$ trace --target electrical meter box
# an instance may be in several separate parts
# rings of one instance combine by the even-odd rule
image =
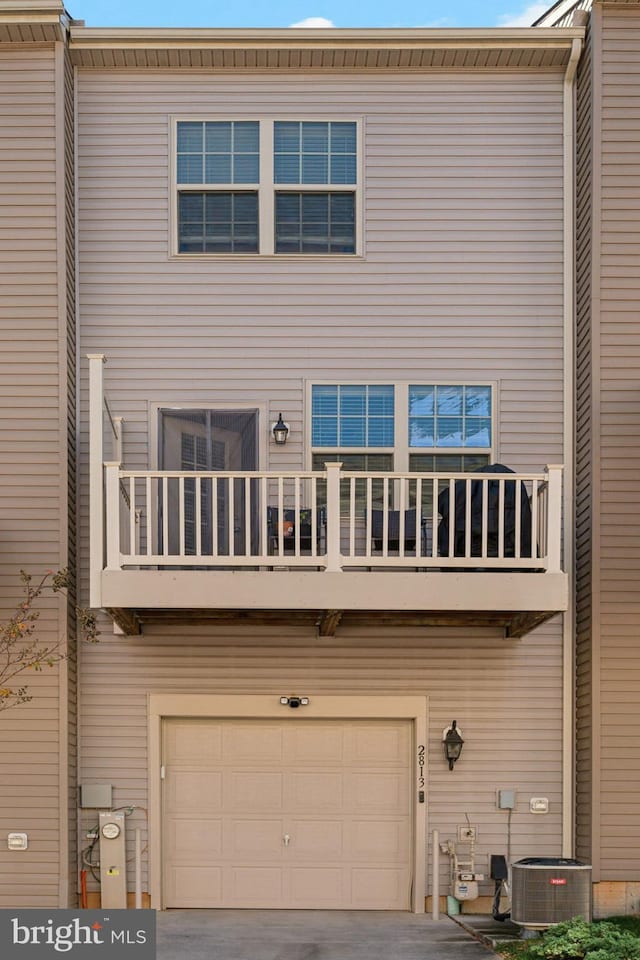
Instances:
[[[125,832],[125,813],[108,811],[99,813],[100,868],[101,890],[101,908],[127,909],[126,873]]]

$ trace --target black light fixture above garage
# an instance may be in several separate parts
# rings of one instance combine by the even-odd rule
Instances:
[[[286,444],[289,432],[289,426],[282,418],[282,413],[279,413],[278,421],[272,424],[272,433],[276,444]]]
[[[449,765],[449,770],[453,770],[454,764],[459,758],[461,754],[464,741],[459,730],[458,731],[456,720],[453,720],[450,726],[443,731],[443,741],[444,755]]]

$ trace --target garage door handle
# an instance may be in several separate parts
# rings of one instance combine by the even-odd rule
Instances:
[[[290,835],[286,834],[283,837],[283,842],[285,846],[289,846],[291,839]]]

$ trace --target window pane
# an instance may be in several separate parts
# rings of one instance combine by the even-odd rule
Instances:
[[[363,385],[346,385],[340,387],[340,412],[341,416],[359,416],[364,417],[366,410],[366,399],[367,387]]]
[[[312,445],[353,447],[378,446],[391,447],[394,442],[394,389],[392,385],[313,385],[312,390]],[[372,411],[378,412],[379,416],[372,416]]]
[[[372,385],[368,387],[368,411],[369,415],[376,415],[393,417],[394,413],[394,387],[391,385]]]
[[[339,446],[363,447],[367,445],[366,440],[366,421],[364,417],[341,417],[340,424],[340,429]]]
[[[409,387],[409,413],[413,416],[433,416],[435,411],[434,408],[434,398],[435,388],[432,386],[412,386]]]
[[[177,126],[177,149],[179,153],[186,152],[192,152],[201,153],[203,150],[203,124],[200,122],[179,122]]]
[[[338,433],[337,418],[333,419],[329,418],[318,418],[313,418],[312,429],[312,445],[316,447],[334,447],[338,446]]]
[[[326,155],[310,154],[305,154],[302,158],[302,177],[300,182],[307,184],[324,184],[328,182],[328,171],[329,173],[328,158]]]
[[[411,418],[409,422],[409,447],[435,447],[434,418]]]
[[[235,154],[233,161],[233,169],[232,182],[236,183],[257,184],[259,181],[259,158],[258,154]]]
[[[286,184],[291,183],[296,184],[300,182],[300,157],[297,155],[276,155],[274,162],[274,178],[276,183]]]
[[[291,153],[300,153],[300,122],[285,122],[279,121],[274,124],[274,149],[276,153],[284,152]]]
[[[228,184],[233,181],[231,164],[232,159],[230,154],[207,154],[205,158],[205,180],[200,182]]]
[[[356,166],[356,157],[355,156],[334,156],[331,158],[330,175],[330,182],[333,184],[355,184],[357,179]]]
[[[321,152],[327,155],[329,148],[329,124],[325,122],[302,122],[302,152]]]
[[[437,404],[437,414],[440,416],[461,416],[463,412],[463,386],[439,386],[436,388]]]
[[[491,387],[477,386],[467,386],[465,389],[465,415],[468,417],[491,417]]]
[[[338,411],[338,387],[333,385],[314,385],[312,388],[312,412],[313,416],[324,415],[336,416]]]
[[[461,417],[438,417],[436,427],[436,446],[462,447],[462,439],[462,424],[463,422]]]
[[[258,202],[257,193],[241,193],[221,192],[217,193],[180,193],[178,200],[179,236],[179,252],[258,252]]]
[[[203,159],[202,155],[188,154],[178,155],[177,162],[177,177],[178,183],[185,184],[193,183],[198,184],[203,184]]]
[[[178,183],[257,183],[259,164],[259,124],[255,121],[217,121],[205,122],[178,122],[177,139],[177,171]]]
[[[476,419],[467,419],[465,423],[465,440],[464,445],[471,447],[491,447],[491,423],[490,419],[480,418]]]
[[[276,183],[356,184],[356,124],[337,122],[308,122],[296,123],[279,121],[274,124],[274,179]]]
[[[369,419],[368,424],[368,430],[367,445],[377,447],[385,447],[393,445],[394,433],[394,424],[392,418],[382,418],[374,417]]]
[[[330,144],[332,153],[356,153],[357,142],[356,135],[356,124],[353,122],[332,122],[330,131],[331,137]]]
[[[276,252],[290,252],[294,244],[296,253],[353,253],[355,249],[355,199],[353,194],[301,193],[276,193]]]

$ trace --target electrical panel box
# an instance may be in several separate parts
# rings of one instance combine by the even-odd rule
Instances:
[[[126,870],[125,833],[125,814],[121,812],[99,812],[101,903],[101,908],[120,909],[127,909]]]
[[[516,797],[515,790],[511,789],[497,789],[497,805],[498,809],[509,810],[515,809],[516,803]]]
[[[112,807],[112,784],[90,784],[82,783],[80,786],[80,808],[107,810]]]

